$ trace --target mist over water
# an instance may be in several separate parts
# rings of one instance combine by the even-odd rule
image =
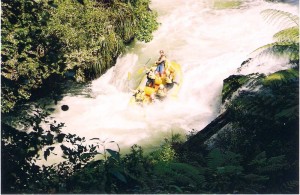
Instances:
[[[213,10],[211,1],[187,0],[152,0],[151,8],[158,11],[161,25],[154,35],[154,39],[149,43],[138,43],[125,54],[119,57],[115,66],[110,69],[102,76],[90,84],[92,98],[68,95],[59,102],[53,115],[57,121],[63,122],[67,125],[63,130],[64,132],[73,133],[86,138],[99,138],[103,140],[116,141],[122,147],[128,147],[136,143],[147,148],[157,147],[165,137],[171,138],[172,133],[187,133],[193,129],[199,130],[203,128],[219,114],[221,95],[223,80],[232,74],[238,74],[237,69],[243,61],[250,57],[250,53],[262,45],[272,42],[272,37],[280,28],[265,21],[260,14],[262,10],[270,8],[283,10],[296,14],[298,13],[298,6],[289,4],[269,3],[260,0],[252,1],[245,1],[240,9]],[[151,65],[159,56],[159,49],[164,49],[168,59],[181,64],[183,72],[183,83],[177,101],[166,101],[143,107],[136,106],[132,107],[128,103],[132,95],[128,88],[135,89],[143,75],[136,72],[151,58],[147,66]],[[256,72],[270,73],[288,66],[286,59],[264,58],[256,59],[241,73],[245,74]],[[69,111],[63,111],[59,108],[65,104],[69,106]],[[273,66],[263,66],[263,64],[272,64]],[[127,72],[131,73],[129,78]]]

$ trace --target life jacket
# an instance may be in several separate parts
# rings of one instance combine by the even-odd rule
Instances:
[[[158,61],[160,61],[162,58],[163,57],[167,58],[165,57],[167,56],[163,55],[159,57]],[[160,63],[161,64],[165,66],[165,61],[167,60],[165,60]]]

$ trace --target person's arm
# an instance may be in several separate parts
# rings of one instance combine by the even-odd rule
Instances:
[[[163,62],[164,61],[166,61],[166,57],[164,56],[162,56],[161,60],[157,61],[156,60],[156,64],[159,64]]]

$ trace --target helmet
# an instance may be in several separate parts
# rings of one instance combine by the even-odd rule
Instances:
[[[164,85],[162,84],[160,84],[159,87],[159,89],[164,89]]]

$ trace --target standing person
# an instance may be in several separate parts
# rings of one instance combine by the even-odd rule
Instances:
[[[160,53],[160,57],[159,57],[158,61],[154,62],[158,65],[157,66],[156,72],[158,72],[160,77],[161,77],[164,72],[164,70],[166,62],[166,58],[165,54],[163,50],[160,50],[159,53]]]

